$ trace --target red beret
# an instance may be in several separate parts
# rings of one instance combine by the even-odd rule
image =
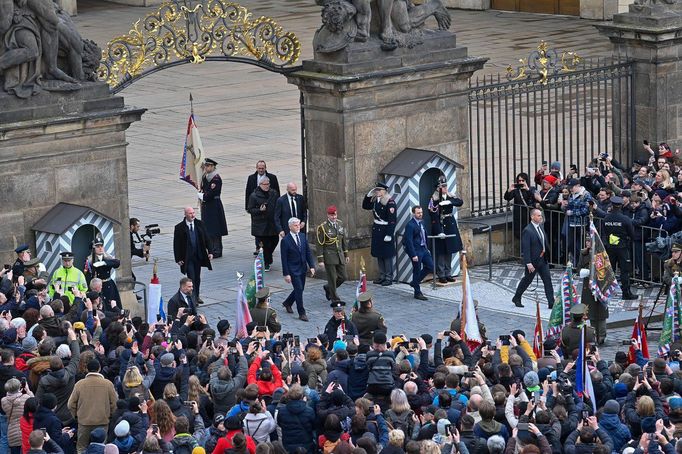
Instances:
[[[335,214],[337,213],[337,209],[335,205],[331,205],[327,207],[327,214]]]
[[[543,179],[543,180],[548,182],[551,186],[553,186],[557,183],[558,179],[558,178],[550,174],[551,175],[546,175]]]

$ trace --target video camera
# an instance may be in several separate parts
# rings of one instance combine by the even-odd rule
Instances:
[[[145,242],[148,246],[151,245],[151,241],[154,235],[159,235],[161,230],[158,224],[151,224],[149,225],[144,226],[145,232],[145,233],[140,236]]]

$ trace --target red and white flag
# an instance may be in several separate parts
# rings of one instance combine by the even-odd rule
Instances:
[[[197,126],[195,120],[193,111],[189,118],[187,127],[186,138],[180,168],[180,179],[192,185],[199,191],[202,177],[203,147]]]
[[[468,268],[465,254],[461,252],[461,267],[464,277],[462,281],[462,299],[460,307],[461,325],[461,331],[460,335],[467,344],[472,349],[482,343],[482,337],[479,330],[478,320],[473,299],[468,272]]]
[[[245,295],[243,285],[241,279],[238,279],[236,318],[236,323],[237,329],[236,336],[241,339],[248,336],[246,325],[252,322],[252,317],[251,317],[248,305],[248,301]]]
[[[649,355],[647,337],[646,330],[642,322],[641,313],[641,307],[638,316],[634,324],[631,339],[635,339],[639,342],[641,349],[642,354],[645,359],[649,359]],[[631,364],[636,362],[635,347],[631,344],[629,348],[628,355],[628,362]]]
[[[542,320],[540,314],[540,310],[539,301],[536,301],[536,321],[534,333],[533,346],[533,351],[537,359],[543,357],[543,345],[544,341],[543,336],[543,331]]]

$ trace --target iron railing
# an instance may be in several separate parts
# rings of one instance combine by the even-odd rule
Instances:
[[[566,222],[566,216],[564,212],[556,210],[543,209],[544,219],[544,231],[550,246],[546,254],[547,259],[550,264],[560,266],[565,266],[569,258],[573,256],[573,250],[578,250],[585,248],[585,240],[589,232],[589,220],[583,227],[576,229],[569,229]],[[647,252],[645,244],[652,241],[658,237],[667,237],[668,233],[664,229],[645,226],[635,227],[635,238],[630,239],[631,247],[630,255],[632,263],[631,281],[639,282],[647,284],[660,284],[663,276],[663,262],[654,254]],[[530,221],[529,212],[533,207],[527,207],[523,205],[510,205],[507,227],[505,231],[505,237],[506,255],[515,258],[521,258],[520,245],[521,232]],[[603,219],[594,217],[593,221],[597,230],[601,236]],[[577,260],[573,259],[574,269],[578,266]]]
[[[544,162],[560,161],[565,176],[571,164],[575,164],[581,175],[586,165],[601,152],[606,151],[617,160],[628,164],[632,161],[634,146],[634,91],[632,86],[633,64],[599,58],[582,60],[575,70],[550,75],[545,81],[536,78],[526,78],[522,80],[509,80],[503,75],[481,77],[471,81],[469,93],[470,143],[470,191],[472,216],[490,215],[504,212],[509,208],[502,196],[519,172],[527,172],[531,179]]]

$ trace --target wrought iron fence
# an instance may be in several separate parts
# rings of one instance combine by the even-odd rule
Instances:
[[[607,151],[618,160],[627,164],[631,163],[634,146],[634,91],[632,87],[633,64],[600,58],[584,60],[573,57],[578,62],[570,66],[564,63],[565,55],[560,58],[545,48],[541,66],[537,56],[522,62],[526,67],[516,69],[508,68],[507,75],[488,76],[470,81],[469,97],[470,133],[470,191],[472,217],[502,213],[510,208],[503,200],[503,194],[514,181],[516,174],[526,171],[531,177],[543,162],[560,161],[564,175],[572,163],[583,173],[586,165],[601,152]]]
[[[589,233],[589,221],[585,219],[586,224],[579,228],[569,228],[566,221],[566,216],[563,211],[557,210],[543,209],[545,221],[544,228],[550,248],[545,254],[550,265],[565,266],[570,258],[578,256],[580,250],[585,247],[585,240]],[[664,229],[645,226],[635,227],[635,237],[630,240],[630,255],[632,263],[631,281],[647,284],[660,284],[663,276],[663,262],[657,255],[647,252],[646,244],[659,237],[667,237],[668,233]],[[530,211],[533,207],[510,204],[507,227],[505,235],[506,254],[511,257],[521,258],[520,239],[522,231],[530,221]],[[593,221],[597,230],[601,236],[603,219],[594,217]],[[579,266],[578,260],[574,258],[572,262],[575,269]]]

